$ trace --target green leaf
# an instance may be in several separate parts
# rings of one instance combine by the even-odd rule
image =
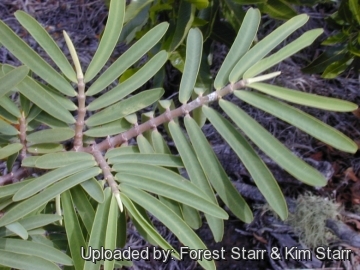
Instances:
[[[76,74],[63,52],[60,49],[56,43],[50,36],[48,33],[36,20],[26,13],[22,11],[16,11],[15,16],[20,23],[31,35],[39,44],[55,63],[68,79],[74,82],[77,82]]]
[[[173,181],[168,181],[168,183],[164,183],[163,181],[152,178],[142,177],[133,174],[129,174],[122,172],[120,174],[116,174],[116,178],[118,179],[121,184],[124,183],[136,188],[145,190],[152,193],[165,197],[189,206],[208,214],[221,219],[227,219],[228,217],[227,213],[214,203],[207,199],[207,196],[203,197],[201,191],[197,194],[188,190],[192,187],[196,193],[199,189],[189,181],[183,181],[182,183],[174,184]]]
[[[98,126],[91,128],[85,132],[83,133],[87,136],[92,137],[104,137],[118,134],[123,132],[131,128],[131,125],[124,119],[120,119],[100,126]]]
[[[87,192],[89,196],[99,203],[103,203],[104,199],[104,195],[103,188],[100,184],[99,181],[94,178],[92,178],[82,183],[81,184],[82,188]]]
[[[35,120],[34,121],[38,122],[43,123],[52,128],[63,128],[68,127],[68,124],[53,117],[47,113],[43,111],[37,115]]]
[[[11,155],[15,153],[16,153],[22,149],[22,144],[18,143],[12,143],[14,144],[10,144],[0,149],[0,159],[2,159],[6,158]]]
[[[112,64],[89,88],[86,93],[87,96],[91,96],[96,94],[103,90],[115,80],[124,72],[129,68],[145,54],[149,50],[160,40],[165,33],[168,28],[168,23],[164,22],[158,25],[145,34],[142,38],[133,45]]]
[[[360,23],[360,5],[358,0],[349,0],[349,8],[356,20],[359,25]]]
[[[313,43],[316,38],[323,33],[323,29],[313,29],[303,34],[303,35],[270,56],[263,59],[258,62],[245,72],[243,78],[249,78],[254,77],[257,75],[273,66],[306,47]]]
[[[19,131],[13,126],[6,122],[0,119],[0,133],[7,135],[18,135]]]
[[[211,186],[203,171],[201,166],[196,156],[192,147],[181,130],[179,125],[172,120],[169,124],[169,128],[171,135],[178,150],[181,158],[184,164],[191,181],[206,194],[208,199],[212,201],[213,203],[218,204],[215,195]],[[209,215],[205,214],[207,220],[210,228],[214,236],[215,241],[218,242],[222,239],[224,232],[224,225],[222,220]]]
[[[134,96],[113,105],[89,117],[85,124],[88,126],[102,125],[110,122],[117,120],[146,107],[154,103],[163,95],[164,91],[162,88],[158,88],[150,90],[144,91]]]
[[[17,118],[20,118],[21,116],[19,108],[14,103],[9,97],[5,96],[2,96],[0,100],[0,106],[13,116],[17,117],[14,120],[16,121],[12,121],[13,117],[9,116],[12,118],[10,119],[6,117],[4,117],[8,120],[12,120],[9,122],[17,122]],[[0,116],[1,114],[4,118],[3,111],[0,107]]]
[[[62,252],[50,246],[38,243],[27,241],[20,240],[16,239],[2,238],[4,239],[0,239],[0,250],[5,250],[11,252],[38,257],[39,257],[48,261],[54,262],[63,265],[72,265],[73,263],[71,258]]]
[[[117,148],[108,150],[105,155],[105,158],[109,159],[110,158],[125,154],[134,154],[139,153],[139,150],[137,146],[122,146]]]
[[[61,270],[58,266],[53,263],[36,256],[24,255],[19,253],[11,252],[0,249],[0,265],[6,266],[17,269],[27,269],[50,270]]]
[[[76,93],[70,84],[70,83],[53,68],[20,38],[7,26],[4,22],[0,21],[0,42],[18,59],[43,79],[59,91],[66,95],[74,97]]]
[[[104,247],[105,249],[114,250],[115,250],[116,246],[117,233],[117,229],[118,213],[119,213],[118,206],[115,196],[112,193],[111,199],[110,206],[108,214],[108,220],[106,230],[105,242]],[[104,263],[104,270],[113,270],[114,266],[114,260],[106,260]]]
[[[137,0],[139,1],[134,1],[129,3],[126,8],[124,23],[127,23],[135,18],[140,12],[142,10],[152,2],[154,1],[152,0]]]
[[[112,195],[110,188],[106,188],[104,193],[105,197],[104,203],[98,204],[96,212],[94,221],[92,226],[92,230],[90,236],[88,246],[94,249],[100,249],[100,247],[104,246],[105,240],[106,231],[108,219],[108,214],[110,206]],[[95,265],[91,260],[86,260],[84,266],[83,270],[100,270],[100,264],[98,261]],[[87,254],[86,257],[88,258],[92,254]]]
[[[199,211],[194,208],[189,206],[185,204],[183,204],[182,203],[181,208],[182,215],[185,221],[191,228],[195,230],[199,229],[202,225],[202,222]]]
[[[152,146],[146,138],[141,134],[139,134],[136,139],[137,144],[140,151],[140,153],[145,154],[151,154],[155,152]]]
[[[260,9],[263,13],[267,13],[271,17],[277,19],[284,20],[288,20],[293,17],[297,15],[297,13],[286,0],[267,0],[266,3],[258,5]]]
[[[254,150],[244,137],[233,127],[229,121],[209,107],[204,106],[203,111],[216,129],[232,148],[243,163],[249,172],[260,191],[264,196],[274,211],[280,216],[283,221],[288,217],[288,211],[285,199],[274,177],[267,167]]]
[[[248,86],[264,93],[290,102],[293,103],[311,107],[332,111],[343,112],[350,112],[355,110],[359,107],[355,104],[350,102],[328,97],[324,97],[313,94],[306,93],[299,91],[289,89],[268,84],[262,83],[253,83]]]
[[[209,1],[207,0],[186,0],[189,2],[195,5],[198,10],[203,9],[207,7],[208,7],[209,3]]]
[[[36,178],[30,178],[32,179],[27,179],[20,182],[18,182],[3,186],[0,186],[0,198],[3,198],[14,194],[22,187],[26,185]]]
[[[158,245],[165,250],[174,250],[175,254],[171,256],[178,258],[178,254],[170,244],[159,234],[150,222],[146,220],[143,216],[138,210],[130,199],[123,193],[121,193],[121,197],[124,204],[127,210],[130,214],[132,217],[139,225],[155,242]]]
[[[70,250],[71,256],[72,257],[75,269],[78,270],[83,269],[84,261],[81,256],[80,249],[85,246],[85,242],[78,218],[73,205],[72,197],[70,191],[66,191],[61,194],[61,199],[64,216],[64,220],[66,232]]]
[[[68,166],[78,162],[87,162],[84,164],[90,164],[85,166],[97,165],[96,164],[94,157],[90,154],[84,152],[80,152],[68,151],[69,152],[65,152],[53,153],[47,154],[40,157],[36,160],[36,167],[44,169],[50,169]]]
[[[342,60],[336,61],[327,66],[322,75],[323,78],[330,79],[336,78],[337,76],[343,72],[349,67],[353,60],[349,55],[348,57],[344,57]]]
[[[29,153],[38,154],[45,154],[64,151],[64,148],[62,144],[54,143],[41,143],[39,144],[34,144],[27,148],[27,150]]]
[[[180,168],[184,166],[180,158],[176,156],[167,154],[157,154],[153,153],[151,154],[125,154],[111,158],[109,158],[108,162],[112,164],[131,163],[136,163],[154,165],[168,167],[176,167]]]
[[[33,167],[37,166],[35,164],[36,160],[40,157],[38,156],[29,156],[27,157],[23,160],[21,165],[23,166],[21,167]]]
[[[102,171],[98,168],[91,168],[82,171],[64,179],[30,198],[17,204],[3,215],[0,219],[0,227],[11,223],[25,216],[55,197],[65,191],[99,174]],[[22,225],[29,231],[23,224]]]
[[[189,32],[187,40],[185,65],[183,75],[180,83],[179,94],[179,101],[183,104],[187,103],[190,98],[194,88],[199,69],[202,56],[202,51],[203,39],[201,31],[197,28],[192,28]]]
[[[181,44],[185,37],[191,27],[192,23],[194,19],[195,11],[196,10],[195,6],[190,3],[186,1],[181,1],[180,3],[179,10],[177,14],[178,16],[175,30],[172,36],[171,37],[171,43],[169,48],[168,51],[173,51]]]
[[[25,216],[44,204],[58,195],[74,186],[91,178],[99,174],[102,171],[98,168],[90,168],[68,177],[61,181],[55,184],[34,196],[24,201],[17,204],[3,215],[0,219],[0,227],[11,223]],[[22,224],[25,228],[27,227]]]
[[[68,110],[63,107],[60,100],[56,99],[54,95],[49,94],[49,92],[39,85],[36,81],[29,77],[26,77],[17,87],[22,94],[40,108],[57,119],[70,124],[75,123],[75,119]]]
[[[124,20],[125,12],[125,0],[112,0],[110,4],[109,13],[105,29],[100,42],[97,50],[86,71],[84,81],[88,82],[94,78],[104,66],[108,60],[114,49],[119,39],[123,24]]]
[[[1,98],[6,94],[9,92],[26,77],[30,69],[26,66],[21,66],[17,68],[15,68],[9,72],[5,75],[1,77],[0,78],[0,98]]]
[[[342,133],[300,110],[261,94],[244,91],[235,91],[235,95],[246,102],[267,112],[283,120],[316,138],[344,152],[354,153],[359,149],[356,143]]]
[[[150,212],[161,222],[173,232],[184,245],[192,249],[203,250],[207,249],[207,248],[198,236],[194,232],[179,216],[157,199],[149,194],[131,187],[125,184],[120,185],[121,190],[125,195],[138,204],[143,206],[146,210]],[[199,264],[206,269],[215,269],[214,261],[198,260]]]
[[[306,23],[309,17],[305,14],[301,14],[291,19],[279,27],[259,42],[244,55],[237,63],[229,75],[229,79],[231,83],[234,83],[240,79],[246,71],[265,56],[291,34]]]
[[[253,218],[251,210],[245,201],[232,184],[225,172],[200,128],[191,117],[185,117],[185,126],[198,159],[208,179],[222,200],[237,217],[247,223],[251,222]]]
[[[228,82],[229,75],[232,70],[241,57],[248,51],[256,35],[259,26],[260,20],[260,12],[256,9],[250,8],[247,12],[243,21],[241,27],[233,44],[218,72],[214,82],[214,87],[218,90],[225,86]]]
[[[74,137],[75,133],[74,129],[68,128],[56,128],[52,129],[48,129],[42,130],[35,132],[32,133],[27,136],[27,141],[33,143],[48,143],[64,141]]]
[[[33,216],[32,216],[21,219],[19,222],[29,233],[30,235],[30,231],[36,228],[42,227],[51,223],[59,221],[62,217],[58,215],[50,214],[41,214]],[[0,227],[0,237],[11,236],[15,234],[4,227]]]
[[[27,198],[33,195],[52,184],[60,180],[77,172],[87,170],[97,164],[92,160],[89,161],[84,161],[73,163],[67,166],[56,169],[45,174],[28,183],[28,184],[17,191],[13,197],[13,201],[19,201]]]
[[[253,119],[242,110],[229,102],[221,100],[219,103],[221,107],[235,123],[261,150],[278,164],[285,170],[299,180],[307,184],[314,186],[323,186],[326,184],[326,180],[322,174],[318,171],[300,159],[292,153],[281,143]]]
[[[158,70],[162,67],[167,60],[168,57],[166,51],[161,51],[152,58],[136,73],[127,80],[101,96],[90,103],[87,109],[91,111],[100,109],[108,106],[122,99],[126,96],[130,94],[137,89],[147,82],[150,78],[154,76]]]
[[[185,178],[178,174],[168,169],[147,164],[142,164],[140,167],[138,164],[126,163],[120,164],[113,164],[112,170],[121,173],[118,175],[121,179],[121,174],[124,173],[132,174],[138,176],[161,182],[168,185],[172,185],[175,187],[180,187],[185,190],[195,195],[200,195],[207,199],[207,197],[204,192],[197,187]]]
[[[331,63],[338,61],[340,61],[346,57],[346,50],[341,45],[340,48],[337,45],[336,47],[332,47],[328,49],[327,49],[318,57],[307,66],[306,67],[301,69],[303,72],[308,73],[320,73],[324,71]]]
[[[7,229],[11,231],[25,240],[28,239],[28,233],[24,227],[19,223],[18,222],[14,222],[14,223],[9,224],[5,226],[6,228]],[[0,250],[1,248],[1,238],[0,240]]]
[[[76,210],[82,221],[88,233],[90,234],[95,216],[95,212],[86,194],[82,188],[79,185],[74,187],[70,190],[73,202],[76,208]]]

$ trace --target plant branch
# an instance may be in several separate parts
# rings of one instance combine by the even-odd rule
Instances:
[[[21,116],[19,120],[20,124],[19,129],[19,136],[20,142],[23,146],[21,150],[20,157],[20,159],[21,161],[26,158],[27,153],[26,138],[26,128],[27,130],[26,118],[24,112],[21,112]]]
[[[91,153],[102,170],[104,177],[104,178],[107,182],[117,200],[120,210],[123,211],[123,207],[120,198],[120,193],[118,187],[118,185],[115,180],[111,172],[111,170],[109,166],[101,152],[98,148],[98,146],[96,143],[91,146]]]
[[[83,131],[85,119],[86,112],[85,99],[85,85],[83,77],[78,78],[78,96],[77,94],[78,102],[78,112],[77,119],[75,127],[75,131],[74,148],[76,152],[79,149],[83,146]]]

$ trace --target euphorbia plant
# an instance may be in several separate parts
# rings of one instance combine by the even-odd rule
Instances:
[[[38,55],[7,26],[0,21],[0,42],[25,65],[18,67],[2,64],[0,81],[0,127],[0,159],[7,159],[9,173],[0,177],[0,208],[2,215],[0,219],[0,264],[12,268],[60,269],[57,264],[73,265],[75,269],[99,269],[102,263],[105,269],[113,269],[114,264],[129,265],[127,261],[108,261],[95,263],[81,259],[81,248],[86,250],[104,248],[112,250],[125,246],[127,220],[131,220],[146,240],[164,249],[174,249],[157,231],[149,218],[148,213],[154,216],[174,233],[183,244],[193,249],[206,249],[204,243],[193,231],[201,226],[203,212],[215,240],[220,242],[228,214],[218,204],[218,196],[235,216],[245,222],[251,222],[253,218],[251,209],[232,184],[202,132],[201,127],[207,118],[240,158],[265,198],[282,219],[287,218],[287,206],[282,193],[273,175],[249,143],[249,139],[294,177],[309,185],[324,186],[327,180],[315,169],[297,157],[239,107],[221,98],[231,93],[242,100],[274,115],[332,146],[353,154],[357,148],[356,144],[346,136],[309,115],[273,97],[292,103],[342,112],[353,111],[358,107],[350,102],[305,93],[267,84],[262,81],[278,76],[280,72],[260,74],[310,44],[322,33],[321,29],[311,30],[276,52],[268,54],[309,19],[307,15],[299,15],[290,20],[252,47],[260,21],[260,12],[255,9],[249,9],[235,41],[214,81],[215,91],[205,96],[194,84],[198,75],[202,52],[202,32],[196,28],[191,29],[187,37],[186,61],[179,91],[180,108],[173,108],[172,100],[161,100],[164,90],[157,88],[133,93],[151,78],[167,61],[168,54],[161,50],[132,76],[106,92],[107,87],[159,42],[166,32],[168,24],[162,23],[152,29],[109,67],[103,73],[99,74],[112,53],[120,35],[124,17],[125,3],[120,0],[112,0],[107,24],[97,51],[84,74],[70,37],[64,33],[74,66],[70,64],[48,33],[32,18],[20,10],[14,15],[51,58],[61,72],[57,71]],[[65,230],[67,239],[61,242],[38,235],[40,229],[45,226],[51,233]],[[157,127],[164,123],[178,153],[172,153]],[[210,102],[218,102],[233,123],[208,106]],[[216,268],[213,261],[198,260],[205,269]],[[150,111],[143,113],[141,123],[137,118],[138,111],[153,105]],[[176,120],[184,116],[186,135]],[[67,250],[72,259],[57,250],[49,245]],[[185,169],[189,179],[184,178],[179,172],[180,167]],[[18,100],[11,100],[9,95],[18,91]],[[41,78],[41,82],[28,74],[29,70]],[[69,149],[66,145],[69,140],[73,143]],[[21,163],[19,168],[12,165],[16,162]],[[178,258],[176,250],[171,256]],[[192,116],[196,109],[196,121]],[[76,97],[75,103],[68,98]]]

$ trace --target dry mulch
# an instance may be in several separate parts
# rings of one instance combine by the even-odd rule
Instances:
[[[233,97],[226,97],[238,104],[297,155],[305,159],[328,177],[330,183],[324,188],[319,190],[303,185],[281,169],[263,154],[261,154],[279,182],[291,206],[294,198],[307,191],[323,197],[335,200],[344,207],[342,219],[355,234],[353,238],[358,237],[356,232],[360,230],[360,212],[349,213],[348,210],[360,205],[360,169],[359,154],[352,155],[341,152],[319,142],[308,135],[268,114],[239,102]],[[41,22],[58,43],[61,49],[68,55],[68,51],[62,36],[63,29],[70,35],[79,54],[84,67],[88,64],[97,47],[100,35],[107,18],[107,10],[102,0],[95,1],[85,0],[68,0],[64,1],[48,0],[1,0],[0,5],[0,18],[4,21],[19,35],[23,38],[38,52],[46,58],[42,50],[19,25],[12,15],[17,10],[24,10]],[[285,246],[302,246],[290,226],[278,220],[262,208],[254,208],[255,221],[247,226],[233,217],[226,223],[225,237],[221,243],[215,244],[206,225],[197,232],[211,250],[223,247],[228,251],[233,247],[244,247],[251,250]],[[277,67],[283,74],[272,83],[303,91],[348,100],[360,104],[360,91],[359,78],[350,72],[334,80],[323,80],[317,75],[302,74],[300,68],[305,66],[306,60],[313,58],[322,50],[318,42],[290,59],[286,60]],[[233,152],[210,125],[205,125],[204,131],[223,165],[235,185],[251,204],[264,203],[263,198],[254,186],[254,184],[246,170]],[[279,269],[299,267],[306,269],[310,268],[331,267],[335,269],[355,269],[357,263],[354,261],[350,263],[332,261],[326,262],[315,261],[305,262],[292,260],[286,261],[275,261],[268,258],[256,261],[235,261],[227,256],[227,260],[217,261],[218,269]],[[340,113],[326,112],[304,107],[299,107],[303,110],[343,132],[356,141],[360,142],[360,123],[358,118],[350,113]],[[166,265],[155,261],[148,262],[140,261],[134,263],[133,269],[199,269],[195,262],[188,260],[182,262],[172,261]],[[319,6],[313,9],[308,8],[301,10],[312,16],[308,28],[323,27],[321,18],[329,14],[324,14],[324,10]],[[147,244],[130,224],[129,227],[128,246],[143,249]],[[227,51],[226,47],[216,43],[212,69],[214,76]],[[0,58],[2,63],[19,64],[6,50],[0,48]],[[166,228],[157,223],[159,231],[176,247],[180,245]],[[115,59],[127,48],[119,43],[112,59]],[[260,29],[260,36],[265,35],[276,26],[271,24],[268,28]],[[336,243],[339,246],[350,247],[344,240]],[[179,77],[175,70],[171,69],[173,79]],[[325,35],[329,35],[332,29],[325,29]],[[360,246],[351,246],[357,253]],[[173,86],[179,82],[168,82]]]

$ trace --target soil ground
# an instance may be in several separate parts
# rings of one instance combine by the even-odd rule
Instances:
[[[205,125],[204,130],[207,136],[224,167],[238,189],[247,199],[254,211],[255,219],[252,224],[244,224],[232,217],[226,223],[225,235],[222,242],[215,244],[206,225],[197,231],[210,250],[226,250],[226,259],[217,261],[218,269],[293,269],[297,268],[308,269],[320,268],[333,269],[357,269],[359,262],[359,247],[343,238],[333,242],[331,248],[349,248],[354,250],[355,254],[349,262],[331,260],[325,261],[314,260],[310,261],[285,260],[281,261],[272,260],[267,256],[258,260],[235,260],[229,256],[232,248],[237,247],[249,250],[265,250],[269,253],[273,247],[296,246],[308,248],[295,231],[294,227],[280,221],[262,207],[255,207],[265,203],[244,167],[232,151],[210,125]],[[341,208],[338,218],[354,233],[354,238],[358,237],[357,231],[360,230],[360,213],[355,209],[360,203],[360,183],[359,174],[360,170],[359,153],[352,155],[343,153],[319,142],[315,139],[266,113],[241,103],[232,97],[227,97],[239,105],[296,154],[317,168],[328,177],[328,186],[319,190],[302,184],[283,171],[262,153],[264,160],[271,169],[279,183],[289,203],[290,211],[295,209],[294,200],[301,194],[310,192],[326,201],[336,201]],[[95,1],[87,0],[68,0],[64,1],[50,0],[1,0],[0,5],[0,18],[29,43],[35,50],[44,55],[40,48],[19,25],[13,15],[16,10],[23,10],[29,13],[42,23],[64,51],[68,54],[62,35],[62,30],[66,30],[72,39],[84,66],[88,64],[97,47],[100,35],[107,18],[107,10],[102,0]],[[334,80],[325,80],[316,75],[303,74],[300,69],[310,60],[320,53],[322,49],[318,42],[275,67],[283,73],[274,83],[301,91],[344,99],[360,104],[360,92],[359,77],[349,72]],[[352,113],[335,113],[300,107],[298,107],[344,133],[357,142],[360,138],[360,120]],[[132,269],[200,269],[193,260],[188,259],[182,262],[174,261],[165,264],[155,261],[146,262],[142,261],[134,262]],[[320,5],[313,8],[305,8],[300,11],[309,14],[311,18],[304,30],[312,28],[323,27],[322,19],[333,12],[330,7]],[[133,227],[129,225],[128,245],[134,248],[142,248],[148,245],[139,235]],[[227,47],[216,43],[212,69],[215,75],[227,51]],[[17,60],[2,48],[0,54],[1,63],[18,64]],[[161,224],[157,224],[159,230],[175,247],[179,247],[179,243]],[[171,79],[164,88],[177,87],[179,75],[174,69],[169,69]],[[260,38],[275,28],[275,24],[269,24],[266,28],[260,28]],[[111,59],[116,59],[127,47],[120,43]],[[325,29],[325,35],[331,34],[332,29]],[[266,16],[262,20],[269,20]]]

